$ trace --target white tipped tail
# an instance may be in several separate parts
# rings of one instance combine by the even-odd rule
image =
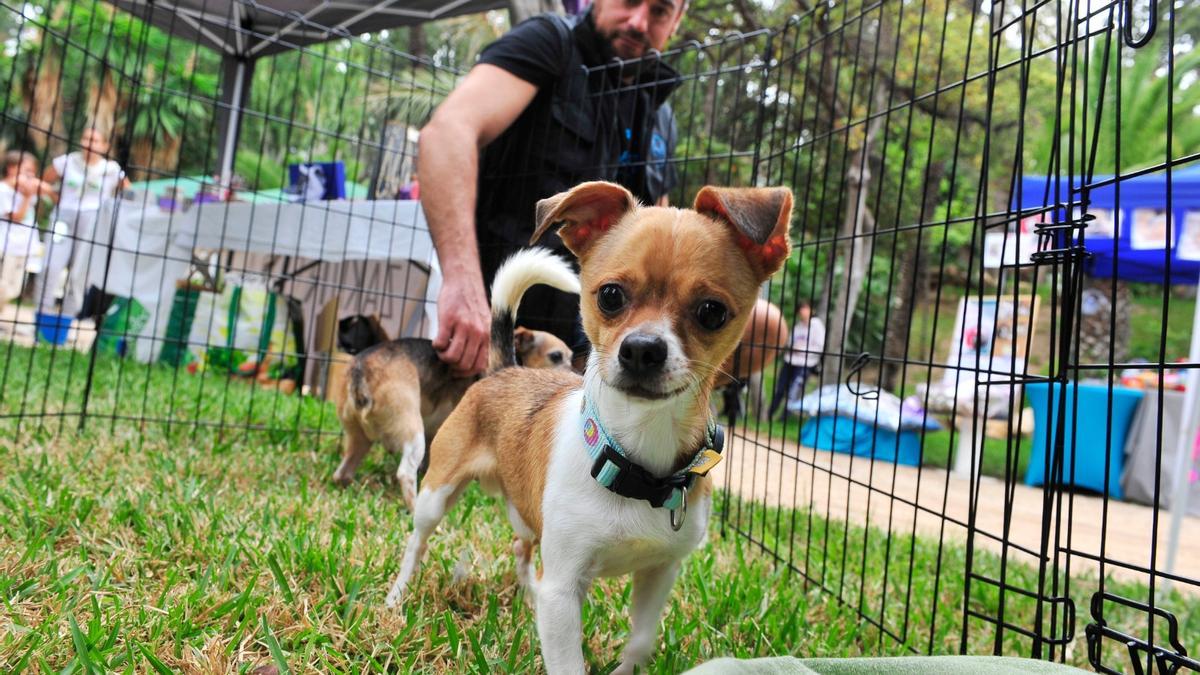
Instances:
[[[537,284],[545,284],[567,293],[579,294],[580,289],[578,277],[567,262],[546,248],[531,248],[521,250],[510,257],[501,265],[494,278],[491,297],[493,317],[508,313],[515,314],[523,296],[530,287]]]
[[[578,277],[567,261],[545,248],[531,248],[518,251],[506,260],[498,270],[493,280],[491,298],[492,307],[491,350],[489,358],[489,373],[515,364],[513,341],[516,314],[524,294],[534,285],[544,284],[566,293],[580,294],[580,287]]]

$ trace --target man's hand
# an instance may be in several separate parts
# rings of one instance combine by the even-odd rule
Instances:
[[[438,335],[432,344],[440,359],[448,364],[456,376],[467,377],[484,372],[488,366],[490,346],[490,311],[481,280],[474,278],[453,277],[447,276],[439,293],[438,302]]]

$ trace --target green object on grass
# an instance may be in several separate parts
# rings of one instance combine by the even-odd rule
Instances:
[[[1058,674],[1083,673],[1078,669],[1064,664],[1023,658],[986,656],[909,656],[905,657],[859,658],[814,658],[774,657],[744,660],[725,658],[709,661],[686,672],[685,675],[888,675],[892,674],[951,675],[1015,675],[1027,673]]]
[[[135,299],[117,296],[112,303],[102,322],[95,346],[99,353],[125,356],[129,351],[149,319],[149,312]]]
[[[166,329],[164,344],[160,353],[159,359],[161,363],[177,367],[187,362],[189,354],[187,349],[188,337],[192,328],[201,291],[191,288],[181,288],[176,290],[170,312]]]

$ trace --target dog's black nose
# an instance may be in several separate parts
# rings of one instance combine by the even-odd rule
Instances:
[[[654,374],[661,371],[667,359],[668,350],[666,342],[659,336],[642,333],[633,333],[625,338],[622,342],[618,352],[619,363],[630,375],[639,376]]]

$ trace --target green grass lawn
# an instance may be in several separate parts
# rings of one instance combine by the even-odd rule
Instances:
[[[251,389],[239,383],[107,360],[100,363],[89,408],[99,414],[77,432],[75,416],[59,431],[59,418],[9,418],[21,403],[43,394],[62,411],[78,411],[81,394],[69,385],[38,389],[36,376],[18,387],[6,382],[0,401],[0,543],[0,671],[144,671],[247,672],[266,665],[282,671],[528,672],[541,666],[533,618],[516,583],[510,550],[511,535],[498,502],[472,487],[431,542],[427,565],[402,611],[382,607],[410,522],[391,478],[396,458],[373,452],[352,488],[338,490],[328,480],[337,462],[337,436],[313,434],[333,417],[328,404]],[[997,617],[1002,603],[997,588],[975,581],[967,595],[963,545],[851,526],[805,511],[771,509],[718,496],[710,541],[690,557],[671,597],[650,673],[674,673],[717,655],[845,656],[959,651],[964,597],[971,612]],[[629,584],[625,578],[596,583],[584,608],[585,655],[595,672],[614,667],[628,631]],[[1024,589],[1037,589],[1037,571],[977,551],[974,570]],[[1005,622],[1032,630],[1037,603],[1012,591],[1003,596]],[[1085,663],[1081,626],[1094,580],[1074,580],[1069,591],[1081,613],[1069,662]],[[966,646],[968,653],[992,653],[995,626],[970,618]],[[1162,600],[1182,617],[1184,636],[1200,634],[1199,604],[1170,596]],[[274,429],[223,432],[186,423],[225,414],[226,419]],[[47,352],[14,349],[33,375],[52,373]],[[1005,653],[1029,654],[1029,640],[1010,630],[1000,640]],[[149,387],[146,397],[116,397],[116,378]],[[1107,615],[1112,624],[1137,632],[1145,619],[1117,612]],[[1144,600],[1145,588],[1110,582],[1107,589]],[[137,423],[137,411],[173,422]],[[197,404],[190,396],[202,390],[215,395]]]
[[[1130,311],[1130,355],[1153,361],[1159,361],[1161,341],[1163,331],[1162,310],[1163,299],[1160,286],[1159,293],[1150,293],[1144,290],[1133,295]],[[1168,363],[1188,357],[1192,332],[1193,317],[1196,300],[1192,298],[1171,297],[1168,306],[1165,349],[1162,353],[1164,361]]]

